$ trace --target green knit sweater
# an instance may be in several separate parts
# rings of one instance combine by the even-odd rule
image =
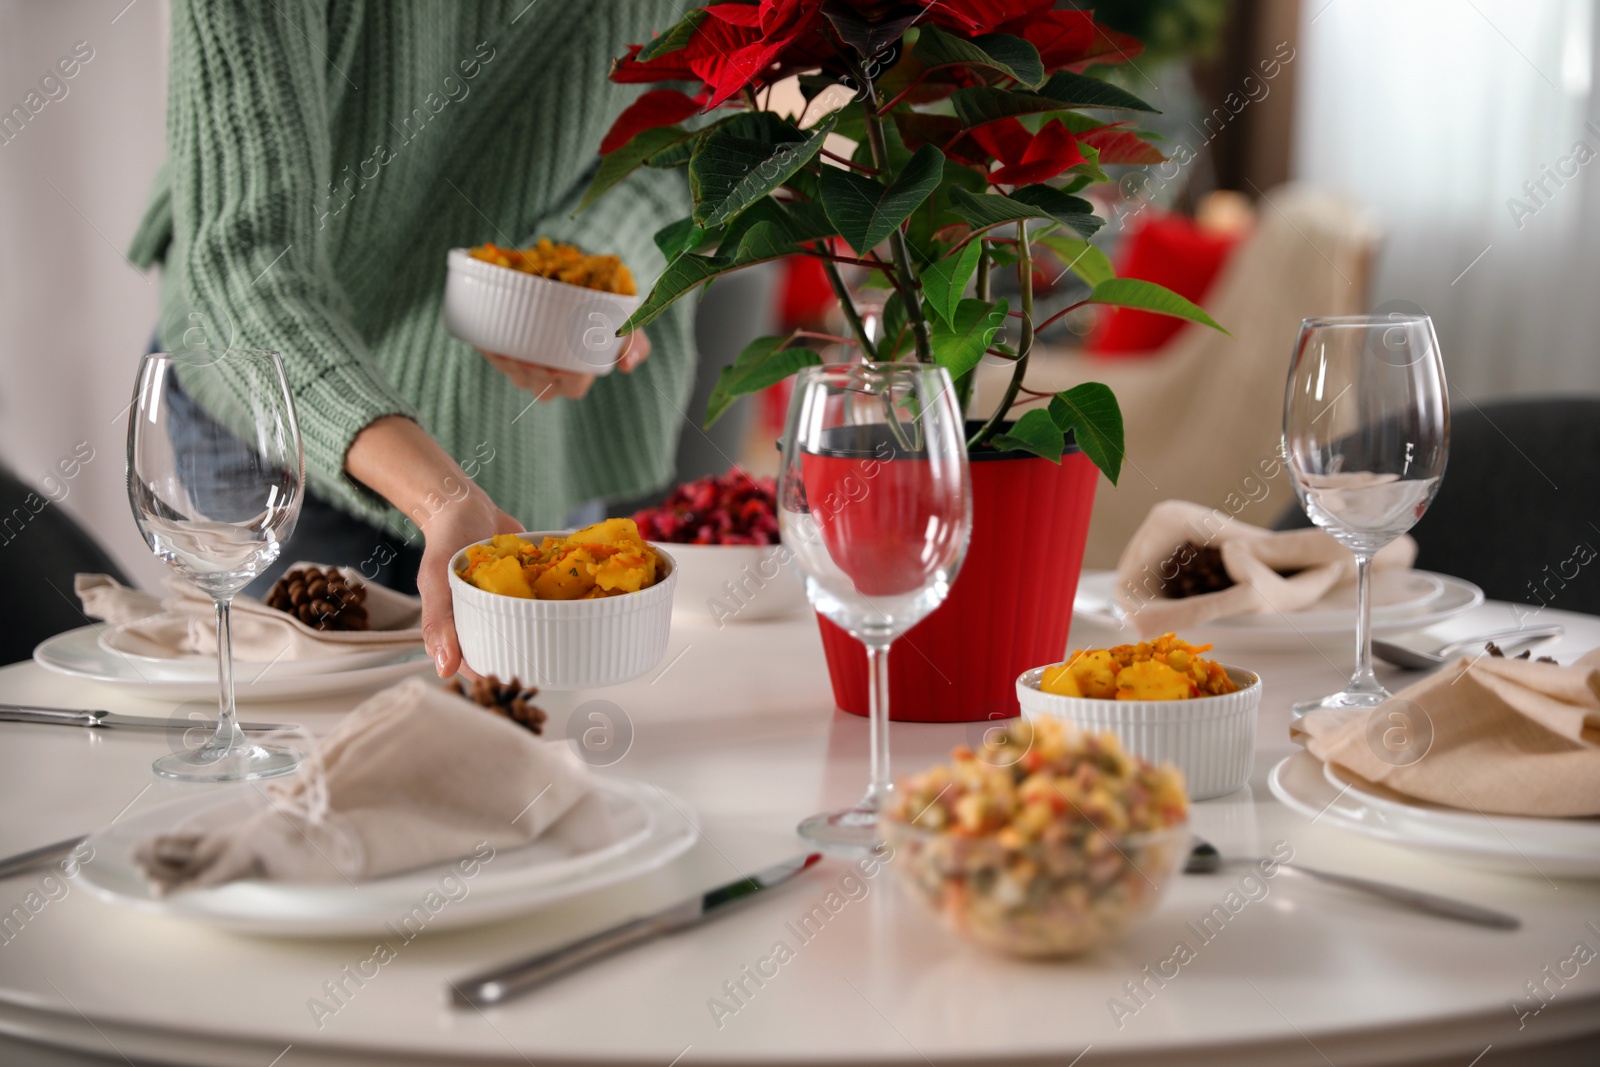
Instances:
[[[654,354],[636,373],[601,378],[584,400],[534,404],[467,345],[446,335],[440,315],[448,249],[487,241],[523,245],[542,235],[622,257],[645,291],[664,265],[651,235],[688,211],[682,172],[643,169],[581,215],[570,217],[591,174],[605,129],[638,91],[606,81],[609,58],[677,19],[672,0],[410,0],[398,4],[369,0],[173,0],[167,162],[130,254],[142,266],[164,263],[161,331],[167,348],[229,345],[279,351],[295,396],[310,483],[319,495],[402,536],[416,537],[407,518],[342,473],[344,456],[356,433],[379,417],[397,413],[415,417],[501,506],[531,529],[552,528],[577,504],[597,497],[619,499],[656,489],[668,480],[694,363],[688,302],[648,328]],[[238,430],[241,394],[195,397],[223,423]]]

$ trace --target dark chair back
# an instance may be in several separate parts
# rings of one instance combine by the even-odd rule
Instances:
[[[1600,398],[1507,400],[1481,405],[1465,402],[1452,405],[1450,460],[1437,498],[1412,532],[1419,545],[1417,567],[1462,577],[1477,584],[1493,599],[1600,615]],[[1279,530],[1311,524],[1298,506],[1277,521]]]
[[[85,571],[107,573],[126,583],[126,578],[100,545],[57,505],[0,467],[0,607],[7,617],[0,627],[0,665],[30,659],[35,646],[47,637],[88,623],[73,592],[74,574]]]

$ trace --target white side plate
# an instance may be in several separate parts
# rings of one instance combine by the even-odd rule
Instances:
[[[157,915],[263,936],[334,937],[381,934],[424,907],[413,923],[432,929],[467,927],[530,912],[655,870],[688,851],[699,831],[688,806],[654,787],[625,780],[601,778],[595,781],[622,836],[615,842],[590,850],[562,839],[555,829],[527,847],[498,853],[467,879],[450,863],[364,883],[289,884],[251,880],[159,897],[131,859],[135,845],[155,835],[180,829],[196,830],[235,822],[269,803],[259,791],[211,791],[152,809],[94,833],[88,842],[95,858],[83,866],[80,880],[95,897]],[[431,893],[436,909],[424,906]]]
[[[1469,834],[1445,833],[1422,827],[1415,818],[1400,818],[1367,803],[1350,790],[1334,786],[1324,774],[1322,762],[1304,751],[1281,760],[1271,771],[1268,781],[1271,791],[1283,804],[1310,818],[1412,851],[1427,853],[1462,865],[1531,877],[1600,878],[1600,829],[1593,820],[1516,820],[1522,822],[1569,824],[1553,834],[1565,840],[1514,838],[1502,833],[1493,820],[1478,819],[1483,829]]]
[[[1354,606],[1337,607],[1338,599],[1352,594],[1340,588],[1306,611],[1274,615],[1253,615],[1214,620],[1202,626],[1188,628],[1182,637],[1200,643],[1211,642],[1232,650],[1282,650],[1354,639]],[[1471,610],[1483,603],[1484,593],[1475,584],[1447,575],[1419,571],[1411,573],[1426,584],[1402,584],[1406,608],[1395,605],[1374,609],[1373,632],[1379,636],[1405,633],[1431,626]],[[1101,571],[1082,574],[1074,604],[1075,617],[1112,630],[1126,630],[1132,640],[1133,629],[1125,624],[1124,611],[1115,601],[1115,572]],[[1428,592],[1436,582],[1438,594]]]
[[[215,700],[217,683],[214,674],[188,681],[159,676],[130,658],[104,648],[98,641],[101,625],[91,625],[59,634],[39,644],[32,658],[44,669],[76,679],[134,691],[137,696],[161,700]],[[252,672],[239,664],[234,676],[237,702],[294,700],[374,690],[432,667],[422,648],[399,659],[376,666],[316,675],[288,676],[272,666]]]

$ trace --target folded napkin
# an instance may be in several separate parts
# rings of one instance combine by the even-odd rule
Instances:
[[[340,567],[350,585],[364,585],[370,629],[362,631],[318,631],[285,612],[269,607],[253,597],[237,596],[233,602],[231,628],[234,658],[245,661],[271,662],[421,647],[421,600],[363,580],[355,569]],[[169,594],[165,599],[125,586],[105,574],[80,573],[75,577],[75,589],[88,616],[124,626],[129,642],[150,656],[215,655],[216,641],[212,597],[175,575],[162,582]],[[291,569],[321,564],[296,563]]]
[[[1141,638],[1187,629],[1214,619],[1259,612],[1292,612],[1311,607],[1337,585],[1355,579],[1354,555],[1319,528],[1275,532],[1238,521],[1220,510],[1173,499],[1156,505],[1127,544],[1117,566],[1116,597]],[[1186,558],[1182,548],[1188,542],[1219,547],[1224,568],[1236,584],[1218,592],[1168,599],[1161,589],[1175,574]],[[1416,544],[1404,534],[1375,555],[1374,567],[1409,567],[1415,559]],[[1279,571],[1298,571],[1286,578]]]
[[[1597,648],[1570,666],[1488,657],[1443,668],[1372,710],[1316,710],[1291,726],[1291,736],[1317,758],[1406,797],[1474,812],[1551,817],[1600,815],[1600,652]],[[1384,733],[1393,727],[1404,731],[1392,740],[1409,742],[1415,750],[1390,747]]]
[[[163,893],[248,879],[317,883],[369,880],[474,854],[486,844],[497,851],[523,846],[548,833],[560,843],[587,848],[605,846],[617,838],[606,808],[586,770],[563,745],[544,742],[520,726],[448,692],[414,678],[375,695],[353,710],[313,751],[297,775],[264,786],[272,805],[233,825],[199,832],[162,834],[137,846],[133,859]]]

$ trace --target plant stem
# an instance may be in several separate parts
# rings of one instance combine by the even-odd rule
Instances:
[[[1034,340],[1034,331],[1032,321],[1034,309],[1033,292],[1033,267],[1026,220],[1018,222],[1017,263],[1023,315],[1022,326],[1023,333],[1018,345],[1018,355],[1006,390],[990,418],[968,442],[968,448],[980,446],[996,432],[1015,401],[1026,373]]]
[[[869,361],[877,361],[877,351],[866,331],[864,324],[835,263],[824,255],[821,260],[830,283],[847,321],[861,348],[864,358]]]
[[[897,227],[890,236],[892,258],[909,323],[912,328],[918,362],[933,363],[930,330],[917,296],[920,290],[918,278],[912,267],[909,246],[901,229]],[[887,186],[895,177],[889,165],[881,117],[878,113],[878,100],[875,87],[858,65],[853,65],[852,70],[866,95],[865,110],[867,137],[874,163]]]

